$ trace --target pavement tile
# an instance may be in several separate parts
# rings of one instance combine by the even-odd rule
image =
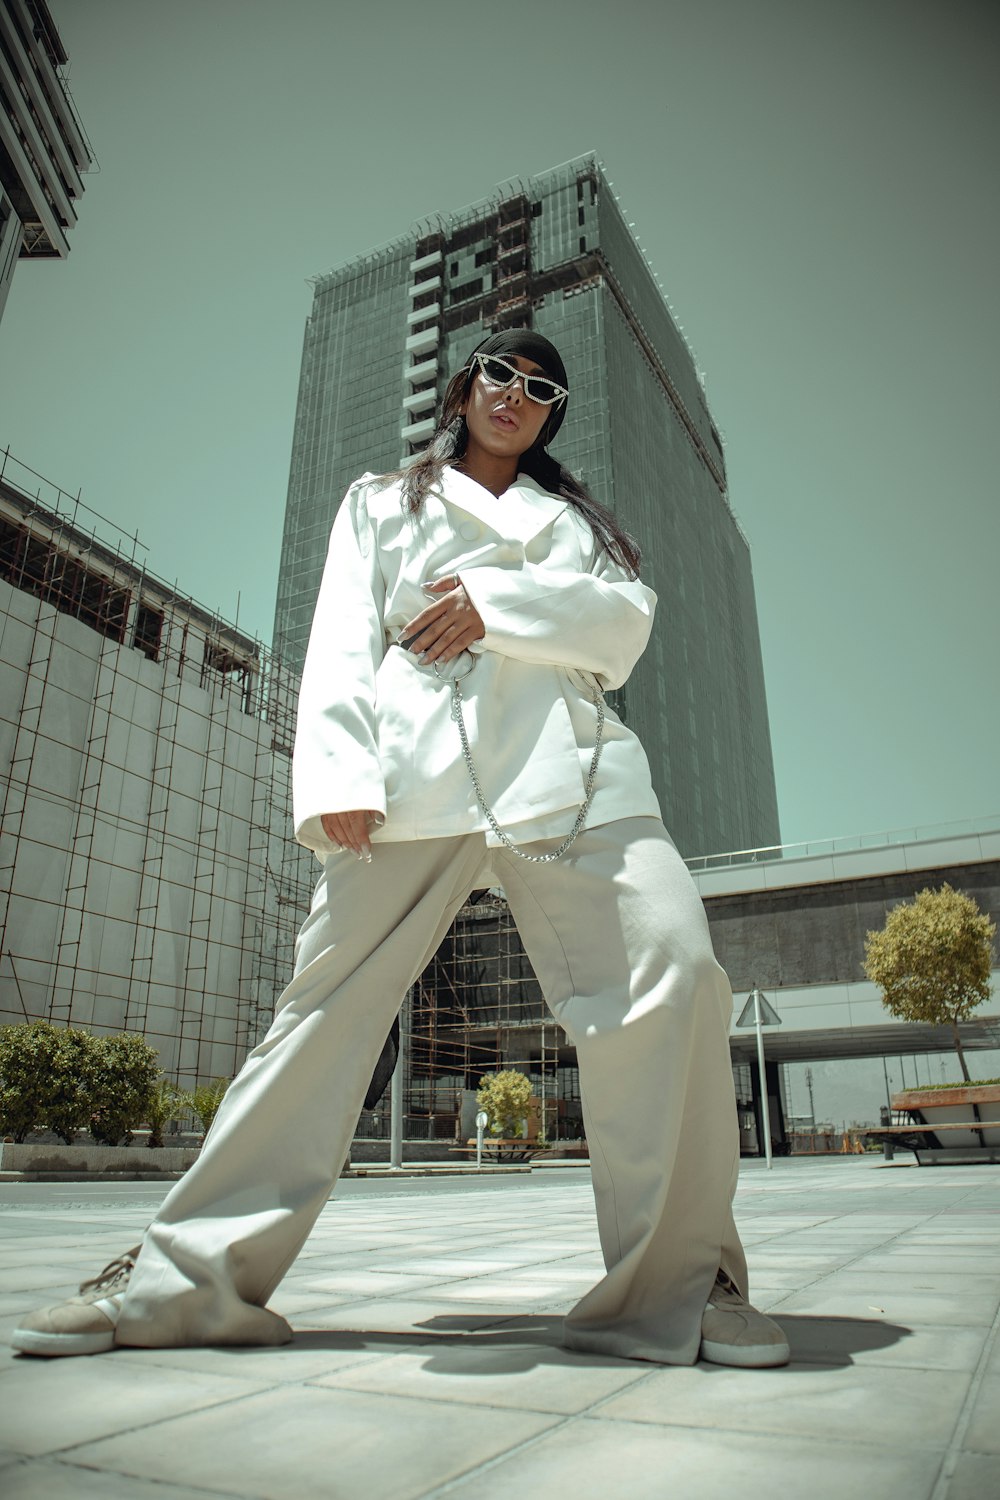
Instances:
[[[413,1274],[384,1270],[377,1264],[366,1270],[338,1271],[313,1274],[298,1283],[299,1290],[318,1293],[329,1292],[333,1301],[338,1295],[356,1300],[363,1297],[387,1297],[399,1292],[416,1292],[442,1283],[442,1276]],[[462,1274],[460,1267],[453,1267],[451,1274],[455,1276]]]
[[[1000,1457],[991,1454],[963,1453],[958,1456],[957,1463],[946,1489],[946,1500],[987,1500],[1000,1494]]]
[[[491,1337],[466,1336],[460,1341],[437,1340],[434,1345],[372,1363],[352,1367],[311,1382],[318,1385],[474,1405],[566,1414],[581,1412],[624,1387],[649,1377],[648,1368],[623,1360],[584,1358],[562,1349],[524,1343],[500,1330]]]
[[[947,1293],[955,1292],[963,1296],[980,1293],[1000,1299],[1000,1276],[988,1272],[951,1274],[950,1268],[929,1270],[918,1267],[912,1270],[905,1264],[897,1264],[888,1269],[878,1270],[864,1260],[853,1264],[848,1268],[833,1272],[823,1278],[822,1285],[826,1291],[854,1290],[862,1294],[871,1289],[887,1296],[912,1291],[925,1291]]]
[[[535,1257],[503,1259],[495,1256],[479,1258],[464,1254],[460,1256],[442,1255],[414,1258],[406,1256],[406,1263],[409,1271],[416,1275],[443,1277],[452,1277],[456,1275],[475,1275],[506,1272],[513,1267],[535,1264]],[[393,1262],[383,1257],[382,1263],[395,1266]]]
[[[270,1381],[185,1370],[160,1370],[154,1382],[137,1380],[135,1365],[111,1354],[87,1359],[36,1359],[20,1355],[0,1375],[0,1402],[7,1446],[30,1457],[48,1454],[187,1412],[252,1395],[267,1387]]]
[[[372,1299],[315,1310],[298,1322],[302,1330],[347,1330],[364,1334],[415,1334],[431,1338],[437,1333],[449,1333],[482,1327],[510,1317],[512,1308],[498,1304],[457,1309],[454,1303],[444,1300],[410,1300],[402,1298],[383,1300]]]
[[[68,1266],[37,1263],[17,1268],[10,1268],[0,1272],[0,1295],[7,1295],[14,1292],[27,1293],[38,1291],[75,1294],[84,1273],[72,1270]]]
[[[546,1280],[537,1280],[514,1282],[506,1278],[502,1279],[482,1277],[439,1284],[433,1290],[433,1297],[440,1302],[504,1305],[509,1308],[525,1305],[546,1305],[554,1301],[565,1302],[567,1296],[561,1284]],[[570,1297],[571,1303],[579,1299],[590,1284],[589,1278]]]
[[[282,1387],[217,1410],[197,1412],[73,1451],[74,1460],[91,1466],[261,1500],[322,1500],[375,1497],[379,1500],[413,1500],[465,1473],[472,1465],[488,1461],[538,1435],[560,1419],[547,1414],[505,1410],[500,1421],[493,1409],[317,1387]]]
[[[448,1491],[448,1500],[523,1500],[525,1496],[570,1494],[602,1500],[670,1500],[774,1500],[775,1495],[816,1500],[841,1500],[853,1494],[872,1500],[930,1500],[941,1457],[932,1450],[875,1448],[863,1445],[649,1425],[621,1421],[612,1423],[584,1417],[570,1420],[555,1431],[485,1471],[475,1472]]]
[[[835,1438],[890,1447],[916,1446],[943,1449],[949,1441],[969,1385],[969,1373],[896,1369],[889,1381],[880,1369],[865,1366],[835,1370],[808,1365],[772,1370],[738,1370],[700,1364],[691,1368],[660,1370],[640,1385],[609,1400],[595,1416],[600,1420],[646,1421],[669,1426],[690,1426],[831,1439]]]
[[[860,1364],[932,1370],[974,1371],[979,1363],[986,1337],[986,1330],[981,1328],[922,1325],[911,1328],[894,1325],[882,1319],[817,1318],[787,1313],[782,1315],[782,1326],[790,1342],[794,1363],[807,1362],[829,1365]]]
[[[847,1288],[830,1290],[822,1282],[816,1288],[787,1295],[774,1305],[780,1313],[802,1312],[818,1316],[865,1318],[884,1316],[893,1322],[905,1325],[925,1323],[980,1327],[991,1323],[997,1306],[997,1296],[955,1294],[913,1291],[888,1293],[882,1288],[870,1294]]]
[[[966,1276],[991,1276],[995,1286],[1000,1280],[1000,1253],[976,1255],[950,1249],[931,1251],[903,1246],[897,1246],[890,1249],[880,1249],[851,1262],[850,1269],[855,1271],[917,1274],[922,1271],[948,1275],[953,1285],[966,1286]]]
[[[963,1446],[969,1450],[996,1455],[1000,1455],[1000,1375],[988,1372],[982,1381],[968,1427],[964,1435]]]
[[[261,1389],[318,1377],[367,1361],[381,1358],[405,1345],[405,1335],[393,1343],[387,1335],[384,1347],[365,1348],[352,1333],[333,1334],[319,1330],[297,1334],[292,1343],[274,1348],[245,1348],[239,1347],[150,1349],[124,1348],[115,1351],[115,1363],[130,1361],[136,1366],[134,1378],[149,1381],[157,1367],[249,1378]]]
[[[3,1474],[4,1500],[87,1500],[90,1496],[97,1500],[206,1500],[206,1491],[168,1483],[148,1481],[107,1471],[96,1471],[56,1460],[22,1460],[18,1467]]]
[[[1000,1341],[979,1376],[986,1331],[1000,1298],[1000,1167],[885,1171],[864,1158],[832,1162],[780,1161],[769,1175],[755,1162],[743,1163],[735,1213],[749,1250],[753,1300],[776,1315],[793,1344],[793,1365],[784,1371],[744,1372],[705,1366],[675,1369],[574,1355],[561,1348],[562,1315],[602,1273],[589,1181],[583,1176],[557,1187],[523,1176],[483,1189],[341,1197],[327,1208],[273,1300],[300,1331],[284,1349],[123,1350],[104,1360],[0,1360],[0,1413],[5,1424],[27,1409],[27,1436],[6,1445],[28,1453],[34,1422],[60,1426],[40,1457],[7,1462],[0,1483],[17,1473],[16,1499],[192,1500],[210,1495],[249,1500],[316,1494],[327,1500],[383,1500],[387,1497],[524,1499],[527,1484],[573,1484],[577,1500],[697,1500],[809,1495],[809,1500],[859,1493],[874,1500],[982,1500],[998,1491],[993,1427],[1000,1408]],[[66,1292],[137,1240],[150,1215],[150,1201],[23,1206],[8,1191],[0,1200],[0,1340],[24,1312]],[[259,1431],[276,1449],[261,1468],[246,1447]],[[301,1452],[273,1444],[273,1432],[290,1430]],[[934,1487],[946,1449],[951,1481]]]
[[[315,1310],[359,1300],[346,1295],[338,1296],[332,1293],[312,1292],[300,1292],[294,1285],[283,1286],[269,1299],[268,1307],[295,1323],[308,1322],[309,1314]]]

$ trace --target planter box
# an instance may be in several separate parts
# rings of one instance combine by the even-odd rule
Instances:
[[[143,1175],[177,1173],[185,1170],[197,1159],[199,1147],[163,1147],[154,1150],[142,1145],[136,1146],[67,1145],[60,1143],[7,1143],[0,1145],[0,1171],[31,1173],[84,1175],[120,1174]]]
[[[931,1129],[936,1124],[963,1124],[970,1121],[969,1131],[952,1129],[941,1134],[942,1149],[977,1147],[982,1143],[989,1147],[1000,1148],[1000,1085],[963,1084],[941,1089],[911,1089],[892,1095],[893,1110],[917,1110]],[[981,1124],[976,1122],[975,1104]]]

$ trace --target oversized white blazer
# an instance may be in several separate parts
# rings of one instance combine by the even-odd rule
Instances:
[[[384,814],[384,826],[372,832],[373,843],[485,832],[490,845],[498,842],[477,803],[453,714],[451,684],[395,643],[401,629],[431,601],[422,586],[457,573],[485,624],[485,636],[474,645],[475,667],[461,682],[465,720],[484,793],[503,829],[518,842],[568,834],[584,796],[598,722],[591,684],[610,690],[623,684],[648,641],[656,595],[610,561],[577,511],[524,474],[499,498],[452,467],[414,516],[405,510],[398,481],[385,485],[368,473],[350,487],[334,524],[303,671],[293,761],[295,837],[322,859],[333,849],[320,824],[324,813],[369,808]],[[588,827],[629,815],[659,815],[645,754],[635,735],[608,709],[604,745]]]

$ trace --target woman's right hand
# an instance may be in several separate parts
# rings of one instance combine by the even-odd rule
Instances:
[[[381,815],[370,809],[321,815],[322,828],[329,839],[338,847],[355,853],[358,858],[370,864],[372,857],[369,830],[369,823],[381,820]]]

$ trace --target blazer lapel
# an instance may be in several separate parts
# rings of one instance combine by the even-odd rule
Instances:
[[[441,483],[435,490],[448,504],[470,514],[504,538],[526,544],[547,527],[565,509],[568,502],[560,497],[552,495],[527,475],[519,474],[514,484],[498,497],[460,471],[450,467],[444,470]]]

